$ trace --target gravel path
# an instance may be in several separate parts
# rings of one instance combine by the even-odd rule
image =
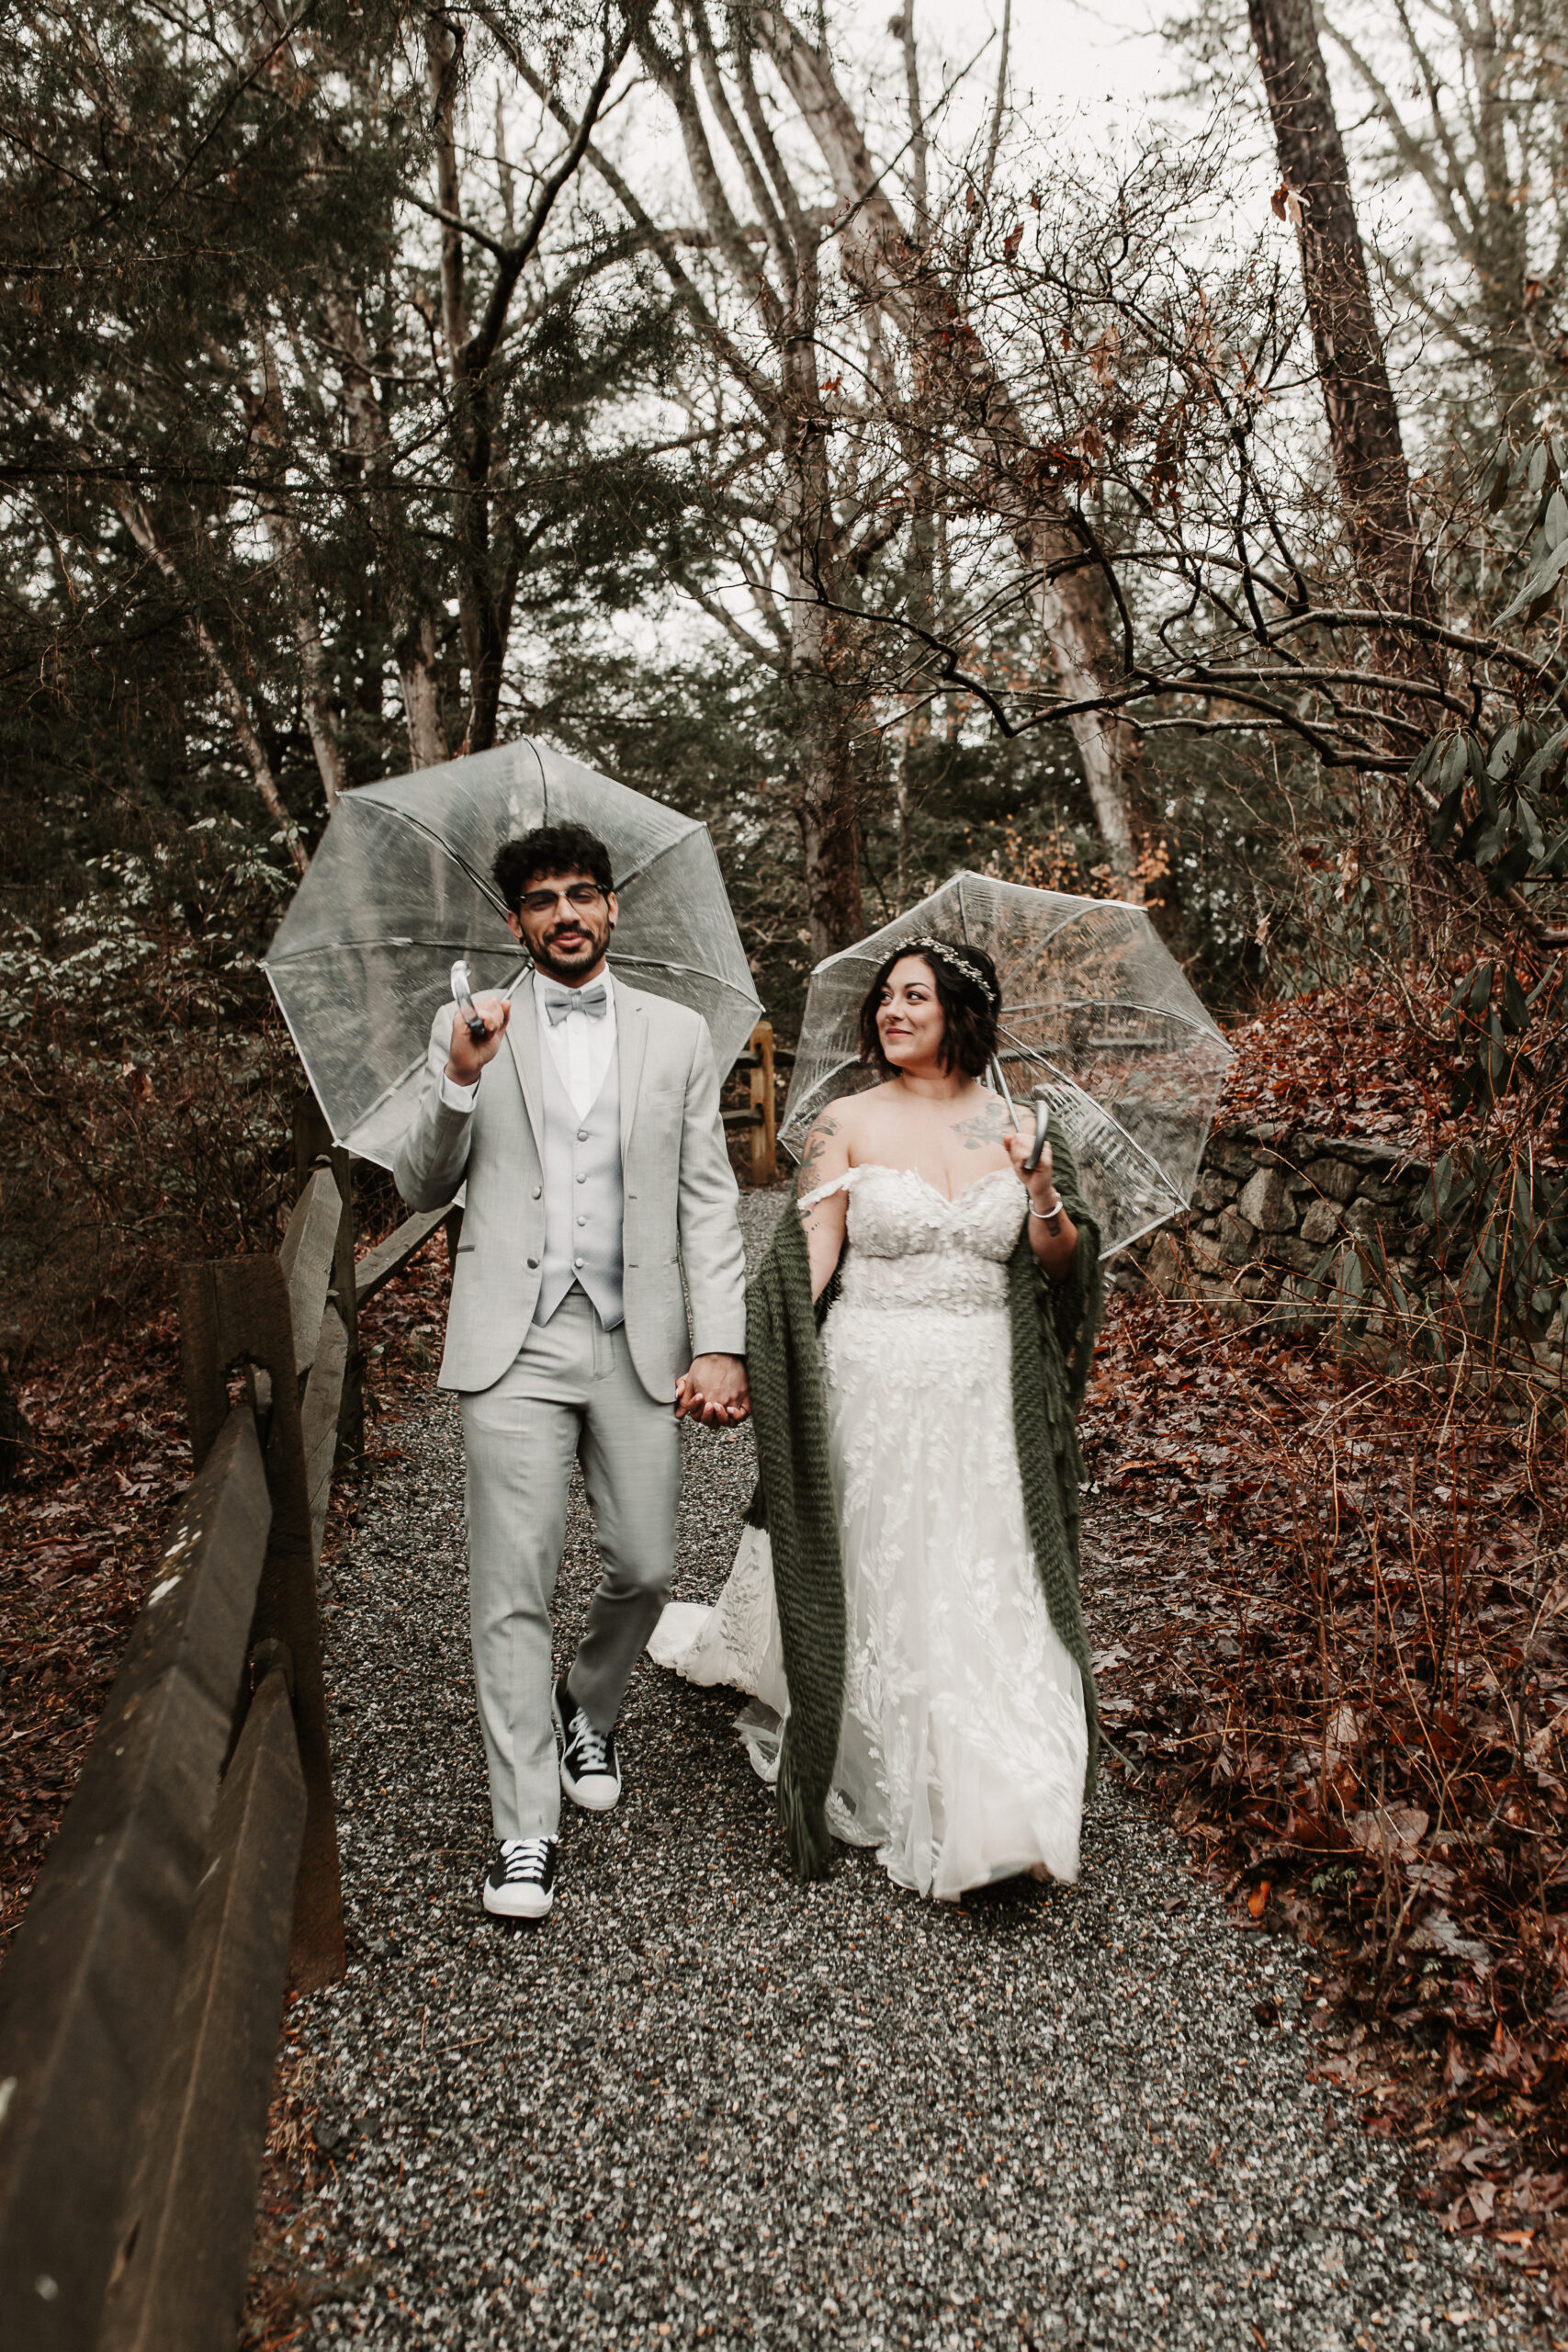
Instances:
[[[490,1922],[476,1894],[491,1836],[467,1645],[459,1427],[447,1400],[417,1418],[326,1592],[352,1956],[347,1982],[291,2009],[288,2031],[324,2098],[321,2136],[344,2135],[304,2250],[307,2345],[631,2346],[1095,2345],[1206,2349],[1542,2343],[1484,2248],[1455,2244],[1397,2199],[1398,2158],[1307,2082],[1299,1966],[1290,1948],[1237,1931],[1171,1835],[1110,1784],[1090,1814],[1077,1889],[1019,1884],[949,1909],[893,1889],[869,1854],[846,1850],[829,1883],[798,1888],[731,1724],[739,1701],[640,1668],[623,1718],[627,1793],[612,1816],[566,1815],[556,1917],[538,1932]],[[689,1434],[677,1595],[711,1598],[726,1572],[751,1479],[750,1440]],[[559,1651],[569,1655],[595,1573],[591,1527],[578,1494],[558,1600]],[[745,1202],[754,1239],[776,1204]]]

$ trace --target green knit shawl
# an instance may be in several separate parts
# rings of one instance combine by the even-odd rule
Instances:
[[[832,1849],[824,1814],[840,1736],[845,1666],[845,1599],[817,1329],[837,1283],[813,1306],[807,1247],[800,1217],[787,1205],[748,1294],[748,1363],[760,1478],[748,1518],[768,1529],[789,1700],[777,1787],[778,1812],[796,1870],[804,1879],[826,1874]],[[1079,1235],[1075,1255],[1060,1283],[1050,1283],[1034,1257],[1025,1225],[1010,1259],[1009,1285],[1013,1421],[1028,1530],[1052,1623],[1082,1677],[1089,1737],[1086,1803],[1096,1786],[1099,1745],[1098,1706],[1078,1588],[1080,1458],[1075,1427],[1100,1318],[1103,1294],[1097,1227],[1082,1197],[1072,1148],[1053,1122],[1055,1182]]]

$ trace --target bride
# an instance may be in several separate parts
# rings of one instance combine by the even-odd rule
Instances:
[[[883,1080],[830,1104],[810,1132],[793,1216],[787,1208],[749,1295],[749,1366],[759,1453],[759,1496],[717,1606],[667,1606],[649,1651],[697,1683],[728,1683],[754,1694],[739,1727],[760,1771],[777,1780],[780,1817],[803,1875],[827,1868],[829,1836],[870,1846],[896,1883],[942,1899],[1018,1872],[1076,1879],[1083,1804],[1093,1781],[1098,1722],[1077,1577],[1079,1463],[1073,1429],[1100,1311],[1098,1241],[1060,1136],[1031,1173],[1004,1100],[977,1082],[996,1048],[998,986],[989,956],[971,946],[927,937],[904,944],[878,973],[861,1011],[861,1057]]]

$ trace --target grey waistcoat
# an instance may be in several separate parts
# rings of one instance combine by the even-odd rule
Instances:
[[[534,1321],[547,1324],[576,1281],[589,1296],[607,1329],[624,1321],[623,1278],[624,1185],[621,1145],[618,1054],[613,1056],[598,1096],[585,1115],[579,1117],[559,1078],[551,1051],[542,1042],[540,1057],[544,1116],[543,1161],[545,1234],[541,1282]]]

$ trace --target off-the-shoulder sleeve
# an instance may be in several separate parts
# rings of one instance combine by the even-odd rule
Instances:
[[[861,1168],[855,1167],[848,1170],[834,1179],[802,1195],[797,1196],[796,1204],[797,1211],[803,1212],[840,1190],[848,1190],[853,1182],[863,1171]]]

